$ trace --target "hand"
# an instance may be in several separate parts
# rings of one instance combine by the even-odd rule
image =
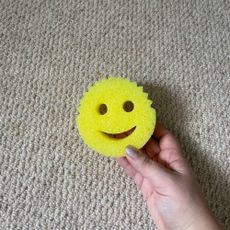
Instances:
[[[125,171],[135,182],[141,191],[146,202],[149,211],[156,224],[159,229],[176,229],[180,230],[187,229],[193,229],[200,230],[207,229],[212,230],[221,228],[203,199],[199,186],[194,177],[191,169],[188,165],[186,161],[182,156],[180,146],[172,134],[165,128],[161,124],[157,124],[153,136],[141,150],[138,150],[131,146],[126,147],[126,157],[117,158],[119,165],[123,167]]]

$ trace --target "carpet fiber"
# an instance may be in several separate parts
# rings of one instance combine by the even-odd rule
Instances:
[[[144,202],[134,183],[117,164],[115,160],[101,156],[89,149],[79,137],[75,124],[76,108],[85,90],[96,81],[107,75],[122,76],[128,77],[144,87],[154,101],[153,106],[157,109],[158,119],[166,125],[178,138],[182,146],[184,155],[192,166],[202,187],[206,199],[215,214],[225,226],[230,226],[229,193],[230,181],[229,158],[230,140],[229,136],[230,128],[229,116],[230,112],[230,78],[229,74],[230,64],[230,26],[230,2],[222,0],[186,1],[127,0],[105,1],[70,0],[46,1],[2,0],[0,6],[0,229],[154,229],[155,226],[148,213]]]

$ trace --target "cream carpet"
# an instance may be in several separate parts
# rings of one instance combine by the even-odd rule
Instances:
[[[67,0],[51,1],[2,0],[0,6],[0,229],[151,229],[155,228],[140,194],[133,183],[118,166],[115,160],[103,157],[87,148],[78,135],[75,124],[76,108],[83,93],[92,83],[106,75],[125,76],[143,85],[153,100],[158,113],[158,119],[174,132],[182,145],[185,157],[189,160],[201,184],[208,203],[218,218],[228,227],[230,223],[229,208],[230,180],[229,159],[230,140],[229,135],[230,93],[230,2],[222,0],[187,1],[121,0],[92,1]]]

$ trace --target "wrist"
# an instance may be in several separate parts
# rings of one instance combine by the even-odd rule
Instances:
[[[223,228],[212,213],[210,209],[207,207],[205,206],[197,210],[196,209],[193,220],[191,224],[186,230],[201,230],[205,229],[214,230],[222,230]]]

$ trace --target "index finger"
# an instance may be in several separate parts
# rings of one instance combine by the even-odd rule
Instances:
[[[171,132],[162,125],[164,124],[162,124],[158,122],[157,121],[156,125],[153,135],[157,140],[159,140],[164,136],[170,133]]]
[[[180,150],[180,147],[176,139],[172,133],[160,123],[157,123],[156,126],[155,130],[153,134],[154,137],[159,141],[159,145],[161,150],[168,149],[173,149]]]

